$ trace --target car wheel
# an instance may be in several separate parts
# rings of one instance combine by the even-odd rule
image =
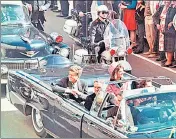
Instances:
[[[44,128],[41,115],[40,111],[34,108],[32,108],[32,117],[31,115],[32,119],[33,126],[37,135],[43,138],[47,137],[47,134],[45,129]]]

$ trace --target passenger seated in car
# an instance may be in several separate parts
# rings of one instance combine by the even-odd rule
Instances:
[[[80,66],[74,65],[75,66],[71,66],[69,70],[68,77],[62,78],[59,82],[54,85],[56,86],[52,86],[53,91],[56,91],[57,93],[57,85],[58,87],[67,88],[64,93],[69,93],[69,98],[74,100],[78,102],[78,103],[82,103],[81,102],[86,100],[88,90],[88,86],[84,81],[80,80],[80,77],[82,73],[82,68]]]
[[[112,117],[113,119],[115,115],[116,116],[119,109],[122,98],[122,94],[116,95],[118,96],[115,96],[111,94],[108,99],[110,99],[107,101],[113,101],[110,103],[112,103],[116,106],[114,106],[108,110],[107,114],[107,118]]]
[[[104,96],[103,97],[104,93],[102,90],[102,83],[98,81],[94,81],[94,91],[91,95],[87,96],[87,97],[84,104],[85,108],[90,111],[90,110],[92,106],[93,102],[95,102],[94,107],[95,105],[100,106],[103,100]]]
[[[110,76],[110,81],[120,81],[123,77],[123,75],[124,71],[122,66],[116,62],[115,62],[111,64],[108,70],[111,77]],[[110,93],[111,94],[118,95],[120,92],[120,87],[123,85],[120,83],[116,84],[109,84],[107,87],[106,92]]]
[[[116,126],[115,125],[118,121],[119,120],[121,119],[121,112],[119,108],[120,108],[120,104],[122,99],[122,94],[120,94],[116,96],[114,94],[110,94],[110,95],[107,101],[114,101],[110,103],[114,103],[112,104],[116,105],[114,106],[109,109],[108,110],[107,112],[106,123],[112,127]]]

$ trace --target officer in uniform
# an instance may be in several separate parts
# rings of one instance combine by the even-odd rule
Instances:
[[[46,20],[44,15],[44,11],[48,9],[50,7],[51,1],[47,0],[22,0],[23,4],[25,4],[28,8],[31,13],[32,13],[31,17],[31,21],[35,27],[39,29],[40,30],[44,31],[44,27],[43,25]]]
[[[107,6],[103,5],[100,5],[98,8],[97,13],[98,11],[98,18],[94,21],[92,22],[89,33],[90,35],[92,49],[92,53],[96,53],[95,47],[100,49],[96,51],[98,51],[98,56],[97,58],[99,63],[100,63],[101,55],[102,52],[105,51],[105,43],[103,42],[99,44],[96,43],[98,43],[103,40],[104,40],[104,33],[106,28],[109,23],[109,21],[107,19],[109,14],[109,10],[108,10]],[[97,46],[98,44],[98,48]]]

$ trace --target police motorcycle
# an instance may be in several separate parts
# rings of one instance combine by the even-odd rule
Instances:
[[[132,49],[128,46],[130,46],[130,41],[128,31],[124,23],[119,19],[115,19],[111,21],[107,27],[104,34],[104,41],[106,49],[101,55],[101,63],[107,64],[109,65],[114,62],[117,62],[121,64],[125,69],[123,70],[131,72],[132,68],[128,61],[127,60],[127,55],[132,53]]]
[[[79,12],[75,9],[72,9],[71,13],[72,17],[72,19],[70,19],[66,20],[63,28],[64,32],[66,32],[69,36],[72,40],[73,39],[78,46],[82,46],[82,47],[86,45],[82,45],[86,43],[88,46],[90,42],[90,41],[89,37],[81,37],[82,35],[82,31],[81,33],[82,27],[82,22],[81,18],[83,18],[79,16]],[[92,17],[90,12],[85,13],[83,14],[87,16],[87,20],[88,22],[91,21]],[[89,31],[90,25],[89,23],[88,29]]]

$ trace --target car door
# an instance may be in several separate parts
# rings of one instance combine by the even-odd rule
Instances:
[[[55,124],[55,130],[54,134],[61,138],[74,138],[87,137],[87,124],[84,124],[83,120],[84,114],[87,112],[83,109],[83,105],[82,107],[76,102],[74,100],[63,98],[59,96],[58,96],[56,100],[55,101],[55,112],[54,116]]]
[[[98,109],[97,106],[92,105],[90,112],[90,114],[89,115],[85,115],[84,117],[84,121],[86,121],[88,128],[88,134],[90,137],[99,138],[126,138],[126,136],[121,133],[117,130],[114,130],[114,127],[111,126],[109,122],[105,118],[107,114],[104,110],[107,110],[102,108],[105,108],[106,104],[105,104],[108,97],[108,95],[107,94],[104,98],[104,99],[102,103],[99,107]],[[97,99],[93,100],[96,101],[96,100]]]

